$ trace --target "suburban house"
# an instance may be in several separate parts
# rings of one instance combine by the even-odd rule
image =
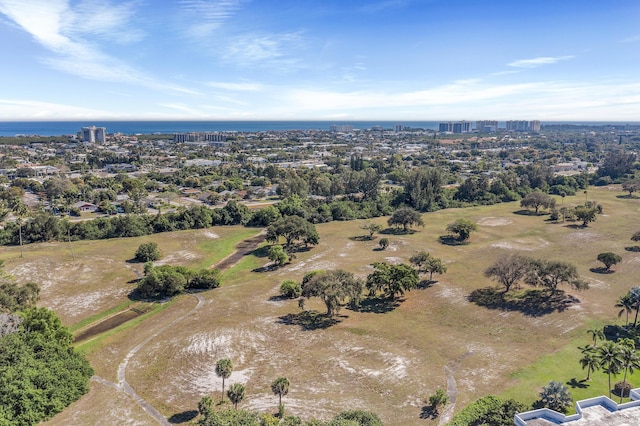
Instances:
[[[80,201],[73,204],[72,207],[77,209],[81,212],[83,213],[87,212],[92,213],[96,212],[98,210],[98,206],[92,203],[81,201]]]

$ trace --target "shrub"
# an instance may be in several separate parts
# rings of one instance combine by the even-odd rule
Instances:
[[[268,258],[273,261],[276,266],[280,266],[285,264],[285,263],[289,262],[289,257],[281,245],[274,245],[269,248],[268,254]]]
[[[632,389],[632,385],[628,382],[624,381],[620,381],[614,384],[614,393],[619,396],[626,397],[628,397],[631,389]]]
[[[571,404],[572,399],[567,387],[560,382],[550,381],[548,385],[544,386],[540,394],[540,399],[539,401],[541,406],[560,412],[565,412]]]
[[[388,238],[382,238],[379,240],[379,244],[382,250],[384,250],[389,246],[389,242]]]
[[[194,289],[211,289],[219,287],[221,283],[220,276],[220,271],[217,269],[202,269],[192,273],[191,278],[188,283],[187,288]]]
[[[302,289],[300,284],[293,280],[286,280],[281,283],[280,290],[280,294],[285,297],[290,298],[296,298],[300,297],[302,293]]]
[[[489,425],[496,426],[513,426],[515,413],[527,410],[526,406],[514,400],[502,400],[494,396],[490,395],[479,399],[470,404],[452,418],[449,426]]]
[[[448,396],[445,391],[441,389],[437,389],[437,390],[434,394],[430,395],[428,399],[429,403],[433,410],[438,411],[441,406],[445,406],[448,401]]]
[[[160,252],[157,243],[149,242],[151,243],[145,243],[140,245],[135,253],[135,259],[140,262],[144,262],[155,261],[160,258]]]

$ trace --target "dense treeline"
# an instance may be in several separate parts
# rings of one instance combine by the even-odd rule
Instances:
[[[348,220],[381,216],[390,214],[394,209],[382,199],[359,202],[348,200],[335,201],[328,203],[322,200],[305,199],[294,195],[275,205],[251,212],[245,205],[230,200],[224,207],[214,209],[201,205],[190,208],[180,208],[174,212],[152,215],[141,215],[125,214],[77,222],[71,222],[48,213],[37,213],[21,225],[15,222],[9,223],[0,232],[0,243],[4,245],[10,244],[19,245],[21,228],[23,244],[56,240],[79,240],[133,237],[180,230],[199,229],[220,225],[242,225],[262,227],[267,226],[285,216],[299,216],[313,223],[321,223],[333,220]]]
[[[248,181],[236,169],[223,166],[212,168],[184,168],[169,176],[152,173],[141,179],[132,178],[122,174],[108,179],[95,178],[89,175],[81,180],[51,179],[42,184],[26,179],[16,179],[10,188],[0,191],[0,201],[10,205],[21,196],[17,191],[26,190],[42,193],[63,211],[75,200],[88,193],[106,212],[119,193],[125,192],[131,198],[123,205],[127,214],[73,223],[44,212],[37,213],[24,222],[21,229],[24,243],[64,240],[100,239],[137,236],[180,230],[205,228],[218,225],[240,225],[265,227],[286,216],[299,216],[312,223],[322,223],[334,220],[366,219],[390,214],[400,207],[407,206],[421,212],[433,211],[445,208],[483,205],[520,200],[535,191],[562,196],[573,195],[590,184],[633,176],[635,168],[635,155],[612,151],[606,158],[598,175],[555,176],[550,167],[543,162],[515,166],[500,172],[473,171],[462,181],[454,166],[402,168],[402,159],[394,156],[387,162],[369,162],[355,157],[348,166],[337,166],[335,173],[313,170],[282,170],[271,165],[261,168],[252,168],[251,184],[277,183],[277,191],[283,199],[278,204],[254,211],[232,199],[223,208],[213,208],[203,205],[152,215],[128,214],[145,211],[140,202],[145,193],[157,190],[160,183],[171,186],[182,185],[198,187],[219,185],[215,188],[242,189]],[[8,223],[0,233],[0,244],[20,244],[20,223]],[[172,193],[167,186],[162,193]],[[217,192],[210,197],[217,199]]]

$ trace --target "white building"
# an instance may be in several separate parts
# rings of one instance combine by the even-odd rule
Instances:
[[[97,143],[95,142],[106,143],[106,128],[102,127],[91,126],[87,127],[83,127],[81,130],[82,134],[82,141],[84,142]]]

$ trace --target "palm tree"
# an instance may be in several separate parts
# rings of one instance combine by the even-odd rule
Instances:
[[[636,286],[631,288],[628,293],[631,298],[633,301],[635,312],[635,316],[633,326],[635,328],[637,323],[639,311],[640,311],[640,286]]]
[[[216,365],[215,370],[217,376],[222,378],[222,389],[221,400],[224,400],[224,395],[225,381],[231,374],[233,370],[233,366],[231,360],[227,358],[225,358],[217,361]]]
[[[623,313],[626,313],[626,322],[625,327],[628,327],[629,323],[629,315],[635,308],[635,304],[631,294],[628,293],[618,298],[617,303],[613,306],[621,309],[618,314],[619,319]]]
[[[227,395],[232,403],[234,404],[234,408],[237,410],[238,403],[239,403],[244,399],[245,395],[245,386],[238,383],[233,383],[227,391]]]
[[[631,339],[624,339],[621,343],[621,367],[624,371],[623,383],[626,383],[627,372],[632,374],[635,369],[640,369],[640,354],[635,349],[635,342]],[[621,391],[620,398],[620,404],[622,402],[624,391]]]
[[[23,219],[27,216],[28,212],[28,208],[22,201],[18,201],[13,204],[12,209],[13,213],[16,218],[16,222],[18,223],[19,229],[20,258],[23,258],[23,244],[22,231]]]
[[[290,383],[288,379],[284,377],[279,377],[271,383],[271,389],[273,394],[279,396],[279,406],[282,406],[282,397],[288,394],[289,387]]]
[[[540,393],[540,401],[542,402],[543,406],[559,412],[565,412],[567,408],[572,402],[572,398],[566,386],[560,382],[550,381],[548,385],[544,386],[542,391]]]
[[[594,347],[589,345],[584,348],[581,348],[583,356],[579,361],[582,369],[587,369],[587,376],[585,380],[590,381],[590,373],[596,371],[600,367],[598,355]]]
[[[618,344],[610,341],[605,341],[598,349],[598,354],[599,364],[603,371],[608,374],[609,398],[611,398],[611,374],[618,374],[621,368],[622,358],[620,347]]]
[[[593,342],[593,348],[597,347],[597,339],[605,340],[605,336],[603,330],[598,328],[593,328],[586,331],[592,336]]]

